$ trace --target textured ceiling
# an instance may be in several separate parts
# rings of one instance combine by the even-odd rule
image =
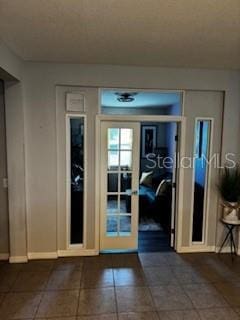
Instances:
[[[17,54],[25,60],[104,64],[153,66],[200,67],[240,69],[240,0],[0,0],[0,38]]]

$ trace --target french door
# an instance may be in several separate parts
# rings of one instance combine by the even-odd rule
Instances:
[[[100,250],[133,250],[138,248],[138,200],[139,178],[139,161],[140,157],[139,153],[140,139],[140,123],[134,122],[119,122],[103,121],[101,124],[101,164],[100,216]]]

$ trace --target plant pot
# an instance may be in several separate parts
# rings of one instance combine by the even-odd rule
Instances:
[[[235,202],[225,202],[224,206],[224,210],[223,212],[224,216],[223,218],[228,221],[238,221],[239,219],[239,203]]]

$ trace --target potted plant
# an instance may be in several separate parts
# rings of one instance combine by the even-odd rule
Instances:
[[[240,167],[238,166],[237,166],[233,168],[229,168],[225,167],[221,173],[220,176],[218,187],[222,200],[222,204],[224,209],[223,212],[224,216],[222,217],[226,220],[232,221],[236,221],[239,220],[240,197]]]

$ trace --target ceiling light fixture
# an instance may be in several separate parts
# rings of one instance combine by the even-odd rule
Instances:
[[[116,99],[120,102],[131,102],[135,100],[134,96],[137,95],[137,92],[129,92],[131,93],[127,92],[116,92],[115,94],[119,97]]]

